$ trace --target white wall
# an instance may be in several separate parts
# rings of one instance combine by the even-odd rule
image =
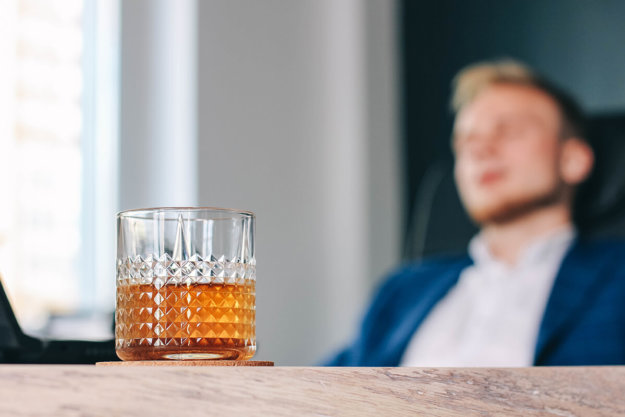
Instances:
[[[395,6],[394,1],[336,0],[309,0],[293,2],[277,0],[247,1],[212,0],[197,2],[197,196],[199,204],[249,209],[257,213],[257,331],[259,350],[256,358],[273,360],[282,365],[313,364],[351,337],[374,282],[397,261],[399,252],[399,173],[395,127]],[[139,79],[159,63],[142,64],[141,51],[146,46],[129,39],[123,57],[133,62],[132,66],[122,63],[123,95],[128,104],[149,93]],[[131,103],[122,113],[122,148],[130,141],[151,142],[150,129],[124,129],[124,121],[144,113]],[[149,3],[144,0],[140,6],[123,4],[124,40],[142,25],[132,20],[150,18],[139,11]],[[131,191],[145,175],[135,178],[122,178],[121,204],[142,205],[147,198]],[[160,25],[160,40],[167,36],[170,25]],[[125,146],[132,153],[121,160],[127,166],[132,158],[133,146]]]
[[[191,206],[197,204],[197,169],[195,156],[197,147],[196,116],[197,63],[196,0],[133,0],[121,2],[122,27],[121,40],[121,105],[120,128],[121,132],[120,155],[120,209],[162,206]]]

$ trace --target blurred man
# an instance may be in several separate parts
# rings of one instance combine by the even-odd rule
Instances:
[[[329,365],[392,366],[505,366],[607,364],[625,363],[625,246],[615,242],[591,242],[578,238],[572,219],[572,205],[577,186],[589,176],[594,162],[592,149],[585,140],[583,114],[575,102],[566,94],[519,64],[508,61],[473,65],[456,76],[452,102],[456,115],[452,142],[455,158],[455,178],[464,207],[481,230],[470,242],[467,256],[419,262],[402,269],[388,279],[379,291],[366,315],[360,332],[354,343],[333,359]]]

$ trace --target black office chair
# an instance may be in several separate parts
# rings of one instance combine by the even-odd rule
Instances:
[[[574,217],[581,234],[590,237],[625,237],[625,114],[613,114],[593,117],[589,121],[588,138],[595,152],[596,161],[595,168],[589,178],[581,187],[575,200]],[[465,252],[470,239],[477,231],[477,227],[470,221],[461,204],[453,177],[453,161],[449,158],[442,158],[430,165],[425,174],[418,191],[405,245],[404,258],[410,260],[440,254]]]
[[[25,334],[20,327],[0,280],[0,363],[45,364],[92,364],[105,361],[117,361],[113,340],[101,341],[57,340],[52,341],[39,339]]]

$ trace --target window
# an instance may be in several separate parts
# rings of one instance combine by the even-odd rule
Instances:
[[[103,106],[97,92],[109,89],[116,92],[115,78],[96,72],[97,60],[106,56],[107,43],[103,42],[103,33],[115,40],[116,25],[97,25],[115,13],[115,2],[91,0],[6,0],[0,3],[0,152],[0,273],[21,325],[27,332],[42,333],[51,316],[105,308],[112,301],[112,290],[102,291],[102,275],[94,274],[94,252],[99,244],[114,245],[112,233],[102,233],[98,226],[98,212],[103,194],[110,197],[104,202],[110,206],[115,192],[115,176],[110,172],[115,166],[109,150],[115,149],[116,133],[104,139],[98,128],[102,118],[110,117],[112,101]],[[100,148],[106,148],[102,158],[94,158]],[[108,213],[110,221],[114,228],[113,213]],[[107,13],[97,15],[101,8]],[[105,74],[110,63],[103,66]],[[99,182],[102,187],[94,191]]]

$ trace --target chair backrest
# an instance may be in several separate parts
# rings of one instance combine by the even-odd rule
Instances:
[[[596,163],[595,168],[588,181],[583,184],[576,199],[576,210],[575,217],[581,231],[587,235],[601,237],[625,237],[625,114],[614,114],[592,118],[589,125],[589,139],[595,152]]]
[[[593,237],[625,237],[625,114],[621,113],[594,117],[590,120],[588,138],[594,149],[596,162],[593,172],[589,178],[579,189],[575,202],[574,218],[581,234]],[[405,259],[415,259],[445,253],[456,253],[465,251],[470,238],[476,233],[477,228],[468,217],[463,208],[459,198],[453,177],[453,162],[448,158],[441,158],[430,165],[418,190],[407,236],[404,255]]]

